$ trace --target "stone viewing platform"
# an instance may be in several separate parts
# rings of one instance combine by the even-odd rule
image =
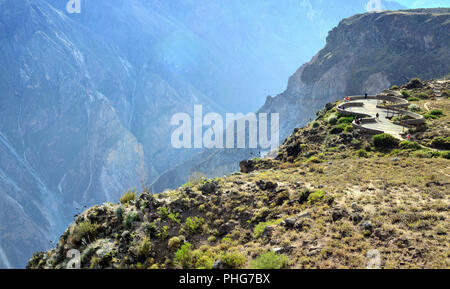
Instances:
[[[353,127],[361,131],[372,134],[388,133],[399,139],[403,140],[408,128],[425,124],[425,118],[421,115],[407,110],[409,102],[401,97],[383,95],[371,96],[362,96],[355,96],[347,97],[345,102],[341,104],[337,107],[338,112],[343,115],[350,115],[359,117],[363,117],[358,125],[355,120],[353,123]],[[403,120],[395,122],[391,119],[395,116],[404,116]]]

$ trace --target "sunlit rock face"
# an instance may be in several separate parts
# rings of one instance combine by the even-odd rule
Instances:
[[[279,111],[282,125],[282,135],[286,136],[293,128],[303,125],[313,117],[313,112],[321,108],[326,102],[333,102],[347,95],[374,94],[392,85],[399,84],[414,77],[425,79],[439,78],[447,74],[450,67],[449,61],[450,57],[449,47],[450,39],[447,33],[449,26],[450,9],[437,9],[433,10],[410,10],[403,12],[386,12],[362,14],[344,20],[328,34],[326,46],[308,63],[304,65],[290,78],[287,90],[275,98],[268,100],[261,111]]]
[[[82,14],[68,14],[65,10],[66,0],[16,0],[0,2],[0,199],[0,267],[22,267],[33,252],[51,247],[73,217],[85,207],[108,201],[116,201],[124,190],[152,183],[170,168],[186,165],[200,151],[192,150],[174,150],[170,144],[171,129],[170,118],[176,112],[192,113],[193,104],[203,104],[205,111],[226,112],[253,111],[262,105],[267,95],[284,90],[289,75],[323,46],[325,33],[342,18],[365,10],[364,1],[354,0],[331,7],[324,1],[237,1],[206,1],[82,0]],[[203,170],[214,167],[211,173],[226,173],[237,167],[234,162],[247,156],[229,151],[226,164],[213,159],[202,165]],[[160,190],[178,184],[190,173],[188,169],[180,178],[166,179]]]
[[[433,9],[431,10],[411,10],[399,12],[388,12],[361,14],[345,19],[328,34],[326,46],[307,63],[302,66],[290,77],[287,89],[275,97],[268,97],[265,103],[257,112],[280,114],[280,136],[282,141],[291,134],[294,129],[303,126],[316,117],[315,112],[323,108],[326,103],[333,102],[349,95],[375,94],[393,85],[400,84],[414,77],[425,79],[439,78],[447,75],[450,68],[450,38],[448,38],[450,9]],[[170,170],[159,177],[152,186],[156,192],[169,186],[173,188],[187,181],[189,174],[199,171],[210,178],[239,170],[239,161],[235,158],[250,159],[259,154],[259,150],[214,150],[195,157],[189,161]],[[169,180],[177,180],[170,185]]]

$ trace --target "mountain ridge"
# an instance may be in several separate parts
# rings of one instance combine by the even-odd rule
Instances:
[[[313,57],[311,61],[303,65],[290,77],[287,89],[282,93],[274,97],[269,97],[257,113],[280,113],[280,138],[284,139],[296,128],[304,125],[316,117],[314,112],[320,109],[327,103],[331,103],[347,95],[376,94],[393,85],[400,84],[414,77],[429,79],[441,77],[448,73],[450,60],[450,37],[446,33],[449,29],[450,8],[422,9],[378,12],[361,14],[342,20],[339,26],[330,31],[325,47]],[[227,157],[232,153],[213,150],[210,154],[196,156],[184,164],[174,168],[159,177],[152,185],[152,190],[159,193],[166,189],[171,189],[188,181],[189,173],[201,173],[208,177],[213,177],[239,170],[239,160]],[[255,157],[261,150],[234,150],[236,155],[243,159]],[[215,174],[214,167],[218,162],[228,170],[221,169]],[[166,188],[167,179],[174,180],[179,180]]]
[[[375,252],[379,258],[378,268],[448,268],[449,197],[446,191],[450,185],[448,170],[450,159],[450,142],[448,124],[450,117],[450,79],[427,81],[414,80],[407,84],[385,90],[385,94],[407,99],[415,104],[408,108],[424,116],[427,124],[408,128],[412,141],[400,141],[388,134],[372,135],[359,130],[354,116],[341,115],[337,109],[343,100],[327,106],[318,112],[315,120],[307,126],[296,130],[282,145],[275,159],[254,159],[241,163],[241,172],[226,177],[207,180],[200,178],[194,179],[180,188],[154,196],[147,190],[140,194],[130,191],[122,196],[119,204],[109,203],[91,208],[78,216],[61,237],[56,248],[50,251],[36,253],[26,267],[32,269],[61,269],[74,264],[80,268],[103,269],[111,268],[122,269],[227,269],[250,268],[254,269],[309,268],[365,268],[371,264],[370,252]],[[80,259],[66,259],[68,250],[78,250]],[[434,94],[439,89],[440,97]]]

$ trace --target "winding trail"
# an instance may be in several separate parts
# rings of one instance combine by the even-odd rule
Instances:
[[[422,115],[401,109],[409,106],[409,101],[399,97],[377,95],[379,96],[356,96],[348,97],[348,101],[339,105],[337,108],[339,112],[344,115],[354,115],[364,117],[359,125],[353,122],[353,126],[357,129],[373,134],[386,133],[390,134],[399,139],[404,140],[403,136],[407,131],[406,125],[419,125],[425,123],[425,119]],[[392,117],[394,113],[397,115],[403,115],[408,117],[409,119],[403,121],[403,125],[394,123],[388,116]]]
[[[346,111],[354,112],[360,114],[365,114],[369,116],[374,121],[370,122],[363,123],[363,127],[374,130],[382,131],[382,132],[390,134],[397,138],[402,139],[401,135],[405,133],[407,129],[403,126],[395,124],[391,120],[387,119],[387,110],[379,108],[377,106],[378,100],[368,99],[363,101],[364,105],[360,107],[349,107]],[[377,113],[379,114],[379,118],[376,118]]]

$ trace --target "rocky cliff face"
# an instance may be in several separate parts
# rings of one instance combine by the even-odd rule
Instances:
[[[10,0],[0,2],[0,207],[0,267],[22,267],[33,250],[47,248],[68,223],[83,207],[114,200],[125,190],[151,182],[168,169],[191,158],[197,151],[177,151],[170,146],[170,117],[177,112],[191,112],[194,104],[203,104],[205,110],[224,111],[224,105],[230,111],[259,106],[264,96],[283,86],[289,73],[321,46],[323,41],[313,30],[307,29],[311,36],[307,46],[299,35],[303,27],[319,19],[303,17],[304,13],[321,10],[325,3],[313,3],[288,0],[281,5],[272,0],[230,1],[175,1],[82,0],[82,14],[69,15],[65,11],[66,0]],[[359,0],[354,0],[334,15],[322,15],[321,32],[326,25],[331,26],[341,18],[363,10]],[[221,174],[232,170],[232,166],[224,163]],[[219,162],[213,160],[216,174]]]
[[[295,128],[300,127],[315,118],[315,112],[329,102],[333,102],[347,95],[375,94],[392,85],[400,84],[414,77],[425,79],[441,77],[447,74],[450,69],[450,46],[449,27],[450,9],[416,9],[418,10],[392,11],[361,14],[345,19],[328,34],[326,46],[308,63],[304,64],[290,79],[286,91],[275,97],[268,97],[266,102],[258,112],[280,113],[280,137],[284,140]],[[211,151],[206,157],[202,155],[194,157],[185,165],[170,170],[158,178],[152,187],[157,191],[165,186],[168,178],[178,180],[180,185],[188,180],[188,175],[193,172],[200,172],[209,177],[219,176],[239,169],[238,162],[229,152]],[[254,157],[258,150],[235,150],[234,155],[238,155],[246,159]],[[222,164],[217,172],[215,167],[217,163]],[[171,188],[175,188],[177,184],[173,182]],[[223,170],[224,167],[231,170]]]
[[[367,94],[376,94],[386,87],[404,82],[414,77],[429,79],[446,75],[450,67],[450,38],[448,33],[449,25],[450,9],[426,9],[424,10],[413,10],[362,14],[344,20],[334,29],[330,32],[327,38],[327,45],[308,63],[304,65],[291,77],[286,91],[274,98],[269,98],[261,110],[265,112],[279,112],[282,125],[282,135],[287,136],[293,128],[303,125],[314,117],[314,112],[328,102],[333,102],[347,95]]]
[[[401,87],[405,94],[414,97],[414,110],[424,115],[428,126],[410,129],[413,141],[399,141],[389,134],[371,135],[352,126],[355,116],[343,116],[338,113],[339,101],[320,110],[314,123],[298,129],[281,145],[276,159],[251,160],[245,162],[240,173],[212,180],[198,179],[177,189],[156,195],[145,192],[138,194],[130,192],[122,196],[120,204],[108,203],[90,208],[75,218],[51,251],[37,252],[30,260],[26,268],[37,269],[89,268],[94,269],[251,269],[373,268],[447,268],[449,264],[448,254],[450,206],[449,190],[450,141],[448,124],[450,117],[450,81],[442,79],[434,81],[413,81]],[[67,259],[69,250],[78,250],[80,258]],[[399,93],[400,88],[395,88],[389,93]],[[373,253],[377,258],[369,258]]]

